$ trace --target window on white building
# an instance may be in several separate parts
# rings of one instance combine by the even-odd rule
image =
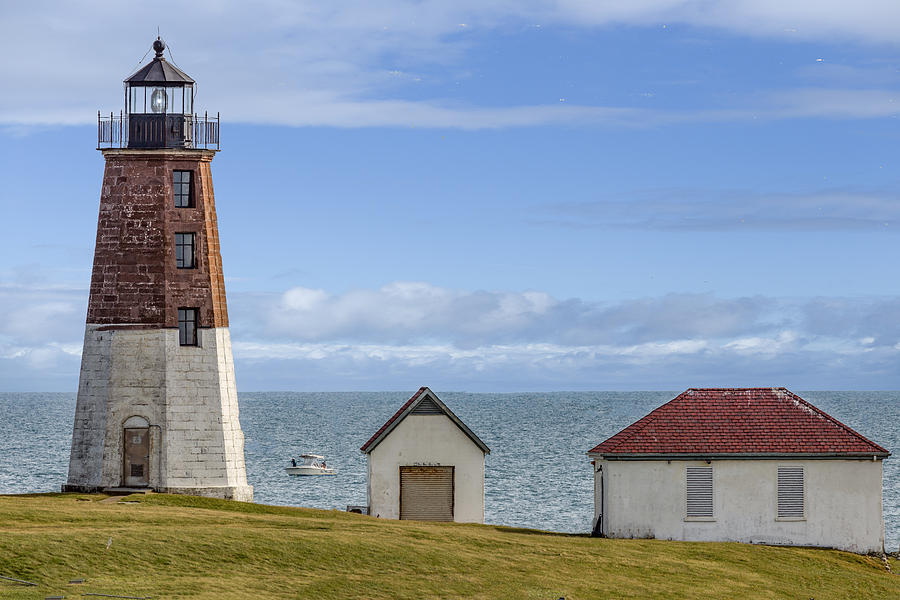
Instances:
[[[777,471],[777,518],[782,519],[805,519],[804,501],[805,493],[804,467],[800,466],[778,466]]]
[[[691,519],[710,519],[714,518],[713,503],[714,490],[713,485],[713,467],[686,467],[686,518]]]

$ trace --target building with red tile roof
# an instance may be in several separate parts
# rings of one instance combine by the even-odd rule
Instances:
[[[882,462],[890,452],[785,388],[691,388],[588,451],[595,471],[595,534],[617,537],[653,537],[686,540],[733,541],[834,547],[859,552],[881,552],[883,544],[882,497]]]

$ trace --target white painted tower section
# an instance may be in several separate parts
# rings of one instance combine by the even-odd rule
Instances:
[[[184,493],[245,501],[252,501],[252,487],[247,484],[244,460],[243,434],[240,425],[229,329],[225,327],[200,329],[198,346],[179,346],[178,329],[123,329],[89,324],[86,328],[67,489],[89,491],[125,485],[123,453],[125,429],[136,416],[149,423],[149,487],[160,492]]]

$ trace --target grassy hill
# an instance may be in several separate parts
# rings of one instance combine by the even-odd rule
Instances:
[[[691,543],[650,540],[611,540],[492,526],[389,521],[334,511],[265,506],[182,496],[154,495],[107,499],[101,495],[54,495],[0,496],[0,575],[39,583],[33,588],[0,579],[0,599],[43,599],[49,596],[81,597],[85,593],[161,598],[374,598],[397,599],[454,598],[571,600],[609,598],[874,598],[900,598],[900,576],[887,572],[881,559],[828,550],[756,546],[728,543]],[[72,579],[85,579],[83,584],[69,584]]]

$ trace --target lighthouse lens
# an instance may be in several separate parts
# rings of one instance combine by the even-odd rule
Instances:
[[[153,113],[161,113],[165,112],[167,105],[167,99],[165,90],[162,88],[155,88],[151,95],[151,109]]]

